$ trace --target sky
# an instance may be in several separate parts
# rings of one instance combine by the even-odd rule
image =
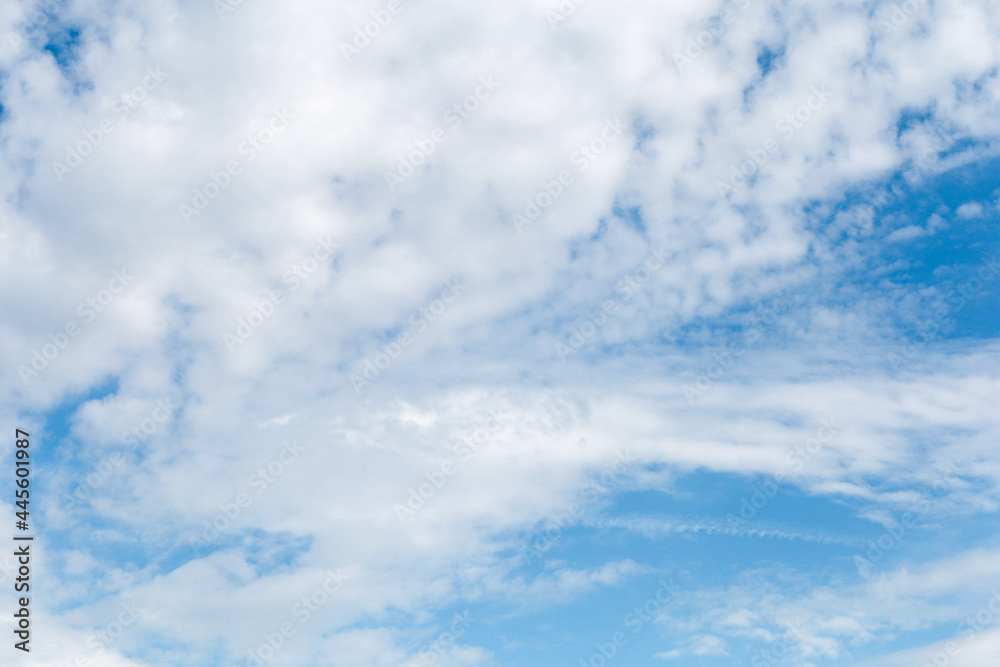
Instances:
[[[980,667],[1000,662],[1000,316],[1000,6],[988,0],[879,2],[514,0],[504,3],[396,0],[275,3],[258,0],[10,0],[0,5],[0,383],[2,520],[14,531],[15,428],[31,433],[31,652],[13,647],[16,559],[1,555],[3,665],[34,667],[349,667],[750,666]]]

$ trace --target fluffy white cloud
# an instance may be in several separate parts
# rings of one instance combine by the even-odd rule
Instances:
[[[635,457],[625,488],[669,492],[675,477],[694,470],[771,475],[831,417],[844,429],[792,475],[793,482],[814,495],[863,498],[872,518],[907,505],[909,488],[934,482],[937,467],[958,460],[964,473],[935,511],[950,516],[997,509],[996,347],[985,343],[928,346],[896,374],[885,360],[901,341],[885,313],[918,314],[927,302],[893,283],[854,301],[844,272],[864,265],[881,239],[906,242],[942,229],[948,214],[922,221],[883,220],[871,237],[837,212],[846,191],[862,190],[917,162],[920,179],[996,154],[998,15],[990,3],[880,5],[785,2],[584,4],[553,26],[549,1],[473,7],[432,0],[408,2],[349,60],[343,52],[385,3],[237,4],[219,16],[213,4],[166,1],[128,5],[81,0],[49,9],[18,1],[0,8],[0,188],[0,377],[6,421],[38,429],[54,407],[78,402],[66,438],[52,454],[53,493],[39,502],[54,538],[38,565],[44,596],[60,609],[38,620],[66,638],[39,651],[32,664],[60,664],[86,648],[87,629],[132,598],[150,610],[102,659],[102,664],[211,664],[216,651],[241,659],[337,567],[352,577],[281,654],[301,663],[402,664],[416,655],[398,612],[432,634],[426,614],[471,600],[497,599],[519,607],[556,603],[648,570],[637,558],[528,576],[507,553],[520,535],[561,510],[625,448]],[[841,655],[846,637],[893,624],[882,615],[849,612],[847,596],[836,616],[816,618],[808,643],[815,655]],[[760,332],[739,359],[718,360],[716,325]],[[610,299],[616,311],[564,361],[557,352]],[[489,650],[459,642],[442,652],[442,664],[486,664]],[[684,654],[723,655],[725,633],[714,628]],[[803,601],[787,601],[766,612],[771,633]],[[690,47],[721,11],[733,13],[699,50]],[[738,313],[774,308],[777,320],[746,325]],[[91,509],[72,509],[64,499],[79,487]],[[406,522],[398,514],[415,492],[423,501]],[[982,212],[965,203],[954,215],[968,221]],[[178,406],[163,420],[154,412],[164,399]],[[780,294],[814,295],[779,308]],[[915,429],[936,440],[933,448],[908,436]],[[651,253],[666,265],[642,272]],[[111,395],[89,396],[111,380]]]

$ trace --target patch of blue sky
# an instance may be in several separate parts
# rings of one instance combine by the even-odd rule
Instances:
[[[209,557],[214,553],[235,550],[240,552],[259,577],[282,571],[299,563],[312,547],[314,536],[300,535],[287,531],[267,531],[255,528],[241,528],[235,527],[216,533],[210,533],[211,539],[188,539],[204,537],[197,530],[178,536],[170,552],[157,563],[166,573],[191,561]]]
[[[934,110],[931,108],[907,108],[902,111],[896,124],[896,138],[899,139],[907,132],[924,125],[930,123],[934,120]]]
[[[184,664],[193,667],[237,666],[244,667],[246,656],[246,647],[241,647],[240,661],[236,662],[232,659],[233,651],[224,640],[214,640],[206,647],[204,643],[196,648],[187,642],[169,640],[165,635],[152,634],[147,627],[139,627],[133,631],[136,635],[126,635],[126,640],[133,640],[119,648],[122,654],[129,658],[142,661],[147,664],[156,665],[165,665]]]
[[[174,568],[163,562],[168,554],[165,550],[168,546],[163,539],[155,539],[155,528],[143,536],[144,540],[137,540],[135,534],[128,526],[127,522],[96,513],[79,515],[71,528],[65,529],[45,529],[43,538],[46,542],[58,549],[58,545],[74,545],[108,566],[122,568],[128,570],[140,570],[153,566],[153,570],[167,572]]]
[[[761,79],[765,78],[773,71],[783,63],[785,52],[785,47],[783,43],[782,45],[775,47],[765,45],[760,48],[757,58],[757,63],[761,70]]]
[[[78,453],[76,448],[80,444],[72,434],[73,419],[78,409],[88,401],[99,400],[115,395],[120,387],[118,377],[112,376],[83,391],[67,396],[55,407],[43,413],[25,412],[26,419],[42,424],[42,430],[32,435],[38,443],[34,451],[35,459],[41,466],[51,465],[65,466],[74,460]]]
[[[909,294],[916,294],[934,286],[945,296],[973,281],[966,299],[952,298],[949,307],[956,312],[949,319],[952,326],[942,330],[941,337],[996,338],[1000,333],[996,304],[1000,295],[1000,277],[995,271],[979,284],[975,282],[977,272],[1000,252],[1000,212],[995,205],[1000,191],[1000,159],[990,159],[962,167],[933,178],[915,188],[905,190],[902,197],[894,198],[894,206],[875,210],[875,224],[879,238],[863,245],[869,266],[850,273],[850,279],[878,294],[884,290],[878,284],[887,277]],[[929,308],[922,313],[924,318],[934,316]],[[882,267],[894,267],[880,273],[872,270]]]
[[[745,86],[742,91],[743,111],[749,111],[754,103],[768,87],[770,83],[767,78],[771,73],[784,65],[785,43],[777,45],[770,45],[764,44],[759,47],[757,54],[756,62],[760,70],[759,78]]]
[[[244,552],[248,562],[253,568],[258,577],[268,576],[275,573],[288,571],[302,563],[303,557],[307,555],[312,547],[315,537],[311,535],[297,535],[288,531],[263,531],[254,529],[247,532],[247,536],[252,538],[249,544],[244,543]]]
[[[645,236],[647,232],[641,213],[640,207],[631,205],[617,198],[612,208],[613,215],[622,220],[626,226],[634,230],[639,234]]]
[[[203,557],[216,551],[236,547],[245,554],[259,577],[292,566],[311,548],[312,538],[281,532],[272,533],[253,529],[223,532],[218,539],[194,551],[185,543],[171,546],[172,537],[151,531],[141,541],[135,540],[125,523],[92,510],[88,501],[100,498],[101,488],[90,492],[87,501],[80,501],[68,527],[58,528],[47,524],[44,513],[34,514],[36,525],[51,544],[86,544],[88,553],[102,562],[129,569],[144,569],[150,567],[162,572],[168,572],[195,558]],[[118,378],[112,377],[89,390],[66,398],[55,408],[41,415],[27,415],[43,423],[42,430],[32,434],[35,459],[38,465],[37,479],[33,482],[39,493],[54,498],[68,498],[93,470],[94,463],[86,445],[72,435],[72,424],[77,410],[85,403],[110,397],[118,392]],[[57,472],[56,478],[65,488],[47,488],[46,477]]]
[[[671,601],[669,587],[678,583],[677,578],[657,573],[632,576],[625,585],[616,588],[600,587],[574,600],[571,604],[544,606],[534,613],[471,627],[469,638],[492,651],[500,664],[513,664],[531,667],[556,664],[577,666],[582,662],[589,665],[599,650],[596,645],[612,642],[615,634],[620,632],[627,640],[608,661],[607,665],[662,664],[651,655],[664,649],[662,629],[655,626],[654,618],[656,604],[649,604],[654,614],[648,613],[643,607],[661,591],[660,596],[669,605]],[[490,618],[501,618],[491,613]]]
[[[79,60],[77,50],[81,44],[81,34],[79,30],[63,26],[58,26],[59,29],[48,33],[46,42],[43,49],[51,54],[63,71],[67,71]]]
[[[898,522],[904,511],[915,510],[918,520],[881,555],[874,559],[869,573],[860,572],[854,556],[868,557],[871,543],[887,532],[883,525],[861,514],[880,508],[873,503],[844,497],[811,495],[790,484],[769,485],[769,478],[702,472],[681,476],[670,493],[651,491],[619,493],[597,516],[570,523],[556,532],[544,552],[515,573],[528,581],[557,573],[560,568],[597,568],[607,563],[630,559],[651,570],[610,586],[601,586],[568,604],[552,604],[517,621],[518,628],[497,631],[517,637],[522,649],[504,648],[504,657],[515,664],[532,665],[572,655],[590,656],[595,637],[611,636],[632,606],[629,600],[645,601],[662,573],[674,573],[677,585],[687,591],[722,590],[745,583],[750,573],[789,574],[798,586],[784,585],[781,592],[791,600],[825,585],[841,591],[864,587],[872,577],[970,549],[995,546],[996,538],[982,531],[981,518],[971,514],[964,520],[943,520],[933,511],[904,507],[887,513]],[[651,625],[642,640],[634,640],[618,654],[623,664],[663,664],[651,654],[685,643],[689,636]],[[951,624],[929,624],[885,643],[879,642],[853,649],[857,658],[921,645],[953,635]],[[760,642],[731,640],[734,649],[747,656],[767,645]],[[934,496],[929,488],[916,490],[938,507],[945,505],[947,492]],[[526,538],[528,543],[544,534],[545,523]],[[816,664],[839,664],[834,659],[819,660]],[[713,664],[705,655],[698,664]],[[552,644],[540,639],[551,636]]]
[[[742,543],[740,568],[759,561],[827,563],[828,568],[842,569],[844,556],[854,552],[860,544],[857,538],[876,524],[858,517],[853,509],[836,498],[808,495],[790,484],[771,486],[769,478],[698,472],[680,477],[674,492],[630,491],[612,497],[612,506],[556,532],[556,540],[546,540],[546,524],[539,525],[528,544],[538,544],[545,550],[537,560],[567,560],[577,566],[591,566],[628,557],[642,563],[642,554],[652,554],[665,547],[677,558],[668,566],[688,568],[703,586],[723,583],[716,577],[726,569],[733,543]],[[692,569],[693,563],[703,563],[702,568]]]
[[[657,137],[656,127],[644,116],[637,115],[632,119],[631,126],[631,132],[635,139],[633,151],[643,154],[648,154],[650,150],[649,144]]]
[[[67,25],[57,20],[45,27],[44,34],[34,38],[39,48],[50,54],[65,78],[72,85],[75,96],[94,88],[93,83],[82,76],[78,65],[80,61],[80,52],[84,45],[83,31],[80,26]]]

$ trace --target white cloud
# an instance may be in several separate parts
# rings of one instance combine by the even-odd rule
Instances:
[[[979,582],[995,579],[998,568],[995,551],[981,550],[915,567],[897,570],[865,583],[843,586],[811,585],[795,573],[777,573],[776,578],[761,572],[747,573],[743,583],[731,587],[680,594],[678,604],[661,611],[659,622],[693,633],[704,632],[731,638],[760,636],[772,644],[783,637],[798,659],[806,660],[824,657],[837,660],[849,659],[853,648],[881,640],[891,640],[904,631],[928,627],[935,623],[952,625],[958,635],[964,618],[989,603]],[[726,623],[724,619],[751,609],[753,625]],[[711,608],[718,611],[712,616],[703,616],[689,611]],[[775,578],[784,580],[783,587],[773,583]]]
[[[977,202],[970,202],[963,204],[956,209],[956,215],[962,219],[970,219],[979,217],[983,215],[983,206]]]
[[[654,657],[670,660],[680,658],[686,656],[728,656],[726,649],[726,642],[722,639],[718,637],[710,635],[703,635],[695,638],[688,646],[683,649],[678,649],[654,654]]]
[[[877,658],[856,663],[860,667],[908,667],[912,665],[933,665],[942,664],[954,667],[976,667],[993,663],[1000,658],[1000,630],[993,629],[972,635],[957,637],[918,648],[898,652]]]

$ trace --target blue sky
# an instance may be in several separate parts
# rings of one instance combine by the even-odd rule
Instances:
[[[624,5],[526,0],[491,7],[438,2],[188,3],[16,2],[0,8],[0,379],[4,424],[33,433],[34,637],[30,655],[5,647],[2,665],[61,667],[85,660],[110,667],[408,666],[977,666],[1000,660],[999,458],[1000,302],[1000,18],[993,3],[634,2]],[[0,558],[0,582],[12,607],[12,561]],[[12,494],[4,492],[4,520],[14,522]]]

